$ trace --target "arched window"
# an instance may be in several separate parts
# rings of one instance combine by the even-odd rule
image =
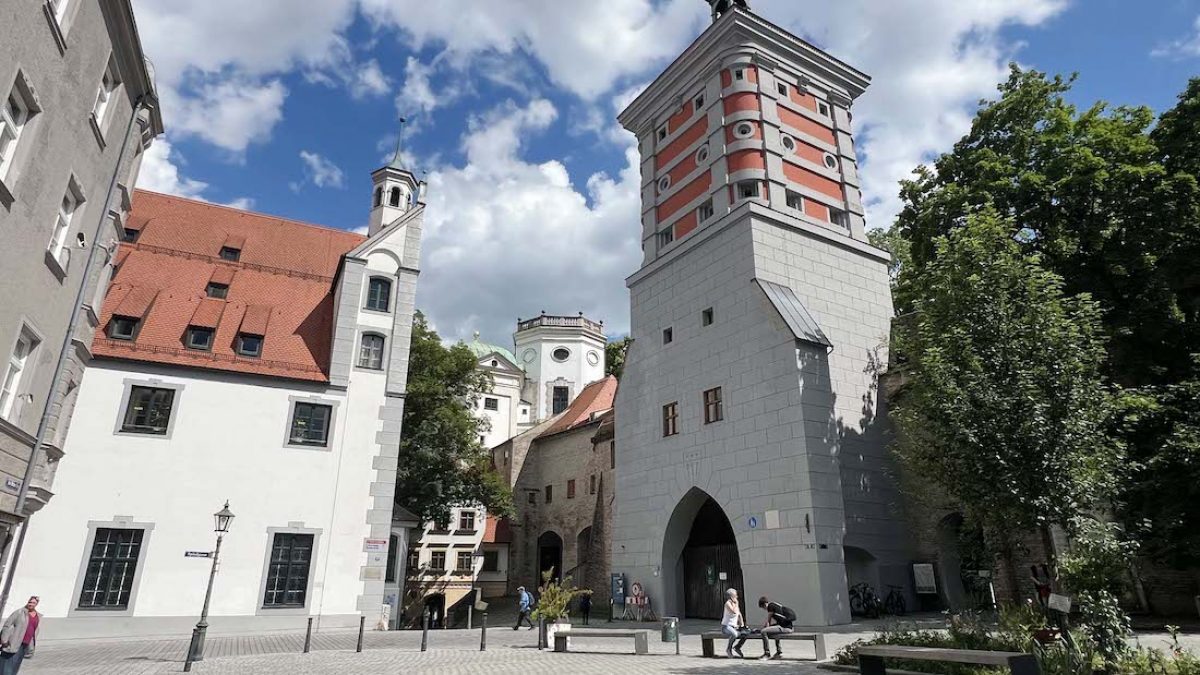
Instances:
[[[389,312],[390,302],[391,281],[381,277],[373,277],[369,280],[368,293],[366,304],[366,308],[371,310]]]
[[[375,189],[374,195],[373,206],[377,207],[382,204],[383,187],[379,187]]]
[[[401,202],[401,191],[399,187],[393,187],[390,192],[389,201],[390,206],[396,207],[400,206]]]
[[[358,366],[362,368],[377,370],[382,370],[383,366],[384,345],[385,341],[384,336],[370,333],[364,333],[361,339]]]

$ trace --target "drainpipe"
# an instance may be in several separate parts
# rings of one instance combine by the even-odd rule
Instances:
[[[121,170],[136,121],[146,102],[146,95],[142,95],[135,102],[109,186],[101,215],[93,237],[86,262],[83,268],[84,280],[79,286],[50,384],[50,390],[44,405],[30,457],[18,494],[14,511],[18,517],[23,514],[28,496],[29,485],[47,435],[52,408],[57,398],[58,384],[72,350],[72,343],[82,310],[83,300],[87,287],[87,275],[92,267],[97,249],[105,248],[98,245],[110,211]],[[32,515],[28,513],[22,523],[20,533],[9,565],[0,598],[0,616],[3,616]]]

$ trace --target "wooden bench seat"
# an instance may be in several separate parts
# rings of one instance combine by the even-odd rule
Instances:
[[[884,658],[961,663],[977,665],[1008,667],[1014,675],[1040,675],[1040,669],[1036,658],[1031,654],[1016,652],[1005,652],[891,645],[868,645],[859,647],[857,651],[861,674],[866,675],[885,675]]]
[[[648,654],[648,631],[632,629],[582,629],[573,628],[569,629],[556,631],[554,635],[554,652],[568,652],[568,637],[589,638],[632,638],[634,642],[634,654]]]
[[[771,636],[767,639],[772,640],[778,639],[786,641],[795,640],[813,641],[817,661],[823,661],[827,659],[827,655],[824,635],[817,633],[799,633],[793,632]],[[728,640],[728,636],[720,631],[708,631],[701,634],[703,657],[716,657],[714,642],[718,640]],[[757,634],[748,637],[748,641],[761,641],[761,637]]]

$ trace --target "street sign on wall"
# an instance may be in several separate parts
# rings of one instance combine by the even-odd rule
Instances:
[[[185,557],[190,558],[211,558],[213,554],[209,551],[185,551]]]

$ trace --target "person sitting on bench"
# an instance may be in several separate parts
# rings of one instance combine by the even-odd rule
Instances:
[[[764,653],[760,660],[770,659],[775,660],[782,660],[782,652],[780,640],[775,639],[775,654],[771,656],[769,641],[771,637],[792,632],[796,615],[793,610],[778,603],[770,601],[766,596],[761,596],[758,602],[758,606],[767,612],[767,618],[761,630],[757,632],[762,636]],[[740,653],[741,647],[750,636],[742,637],[735,649]]]

